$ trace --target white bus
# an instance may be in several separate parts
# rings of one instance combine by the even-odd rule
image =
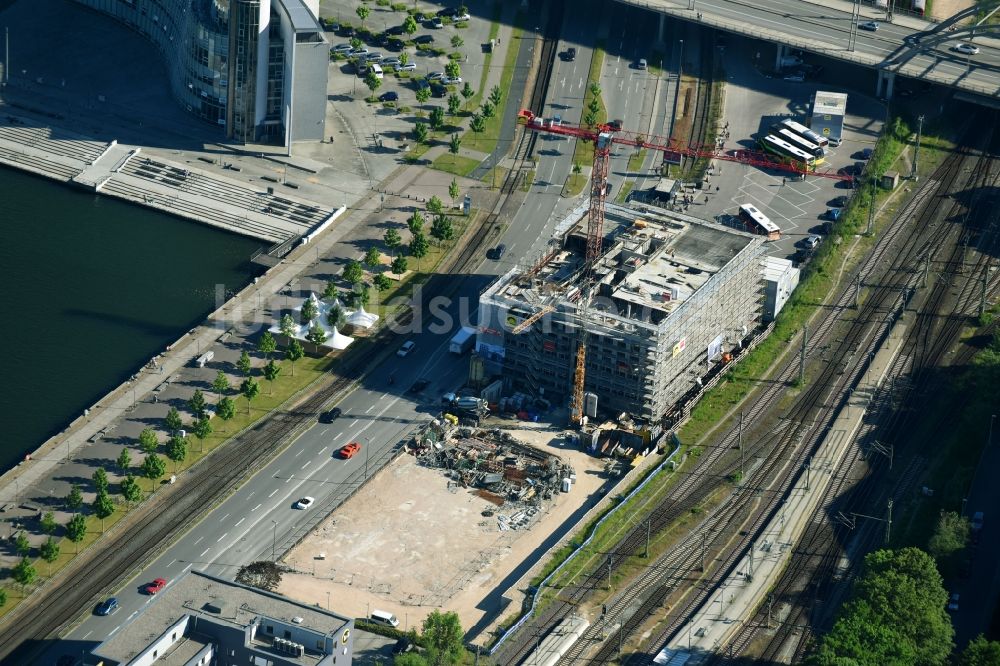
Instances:
[[[747,231],[754,234],[767,236],[767,240],[779,240],[781,236],[779,227],[774,223],[758,209],[754,206],[750,204],[742,204],[739,208],[738,218],[743,224]]]
[[[787,129],[781,129],[777,136],[790,144],[812,155],[819,163],[825,155],[825,150],[821,147],[815,144],[795,133]]]
[[[782,128],[787,129],[813,143],[823,148],[827,147],[829,143],[828,139],[797,122],[787,118],[774,125],[775,130]]]
[[[768,135],[759,142],[763,149],[779,157],[785,162],[792,162],[797,163],[807,168],[812,168],[816,162],[816,158],[802,150],[792,145],[783,139],[773,135]]]

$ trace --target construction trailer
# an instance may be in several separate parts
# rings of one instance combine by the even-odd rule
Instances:
[[[675,212],[649,206],[624,207],[606,203],[600,254],[593,262],[587,262],[589,202],[584,202],[561,221],[545,253],[513,269],[492,284],[480,297],[480,323],[476,349],[488,372],[501,376],[508,390],[522,390],[557,404],[567,404],[573,393],[578,343],[585,341],[585,389],[603,412],[627,412],[649,422],[661,418],[675,402],[761,322],[764,285],[764,238]],[[592,285],[590,307],[581,307],[585,285]]]
[[[847,94],[821,91],[817,91],[814,96],[810,127],[816,133],[826,138],[835,146],[839,146],[842,140],[844,121],[846,113]]]
[[[763,312],[763,322],[773,321],[784,306],[799,283],[800,271],[790,260],[777,257],[767,257],[765,265],[764,277],[765,287],[765,296]]]

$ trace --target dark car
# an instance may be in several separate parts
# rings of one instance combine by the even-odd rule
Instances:
[[[119,603],[116,598],[112,597],[98,604],[95,610],[95,613],[100,616],[107,616],[112,614],[119,609]]]
[[[417,37],[413,40],[415,44],[421,45],[430,44],[434,44],[434,39],[433,35],[426,34]]]
[[[430,86],[433,97],[446,97],[448,93],[447,88],[443,85],[439,83],[435,82],[431,82]]]
[[[396,643],[392,651],[392,655],[398,655],[403,654],[407,652],[411,649],[412,645],[409,639],[405,638],[400,638]]]
[[[385,33],[391,36],[397,36],[405,34],[405,29],[403,25],[399,25],[388,29]]]
[[[841,195],[829,201],[828,204],[831,207],[842,208],[846,206],[849,200],[849,197],[845,195]]]
[[[623,126],[623,121],[619,119],[609,120],[607,124],[614,130],[617,131],[621,131]]]
[[[425,379],[421,379],[416,382],[408,389],[408,393],[413,394],[419,394],[429,386],[430,381]]]
[[[319,419],[320,423],[331,423],[342,415],[342,410],[339,408],[334,408],[320,414]]]
[[[492,254],[491,258],[495,261],[501,260],[504,255],[506,251],[506,244],[501,243],[492,250]]]
[[[340,30],[336,33],[341,36],[346,37],[353,37],[357,34],[354,28],[349,26],[342,26]]]
[[[564,52],[563,57],[565,61],[571,62],[575,60],[577,53],[577,49],[574,47],[570,47]]]
[[[379,96],[379,101],[384,102],[391,102],[398,101],[399,97],[398,93],[394,91],[388,91]]]
[[[385,43],[385,48],[390,51],[396,52],[400,52],[404,50],[405,46],[405,42],[397,37],[393,37],[388,39],[386,45]]]

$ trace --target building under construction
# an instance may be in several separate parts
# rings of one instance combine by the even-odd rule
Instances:
[[[602,252],[587,272],[587,204],[575,209],[560,225],[547,253],[532,266],[516,268],[491,285],[480,297],[477,351],[490,371],[501,375],[509,389],[521,389],[558,404],[567,404],[572,396],[578,344],[585,344],[584,412],[592,417],[599,408],[606,412],[625,412],[652,422],[663,416],[678,398],[698,384],[714,363],[720,363],[760,322],[764,297],[764,238],[655,207],[628,208],[607,204]]]

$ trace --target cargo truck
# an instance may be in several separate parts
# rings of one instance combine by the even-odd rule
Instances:
[[[463,327],[451,338],[449,346],[449,352],[460,355],[465,353],[471,349],[475,343],[476,329],[472,327]]]

